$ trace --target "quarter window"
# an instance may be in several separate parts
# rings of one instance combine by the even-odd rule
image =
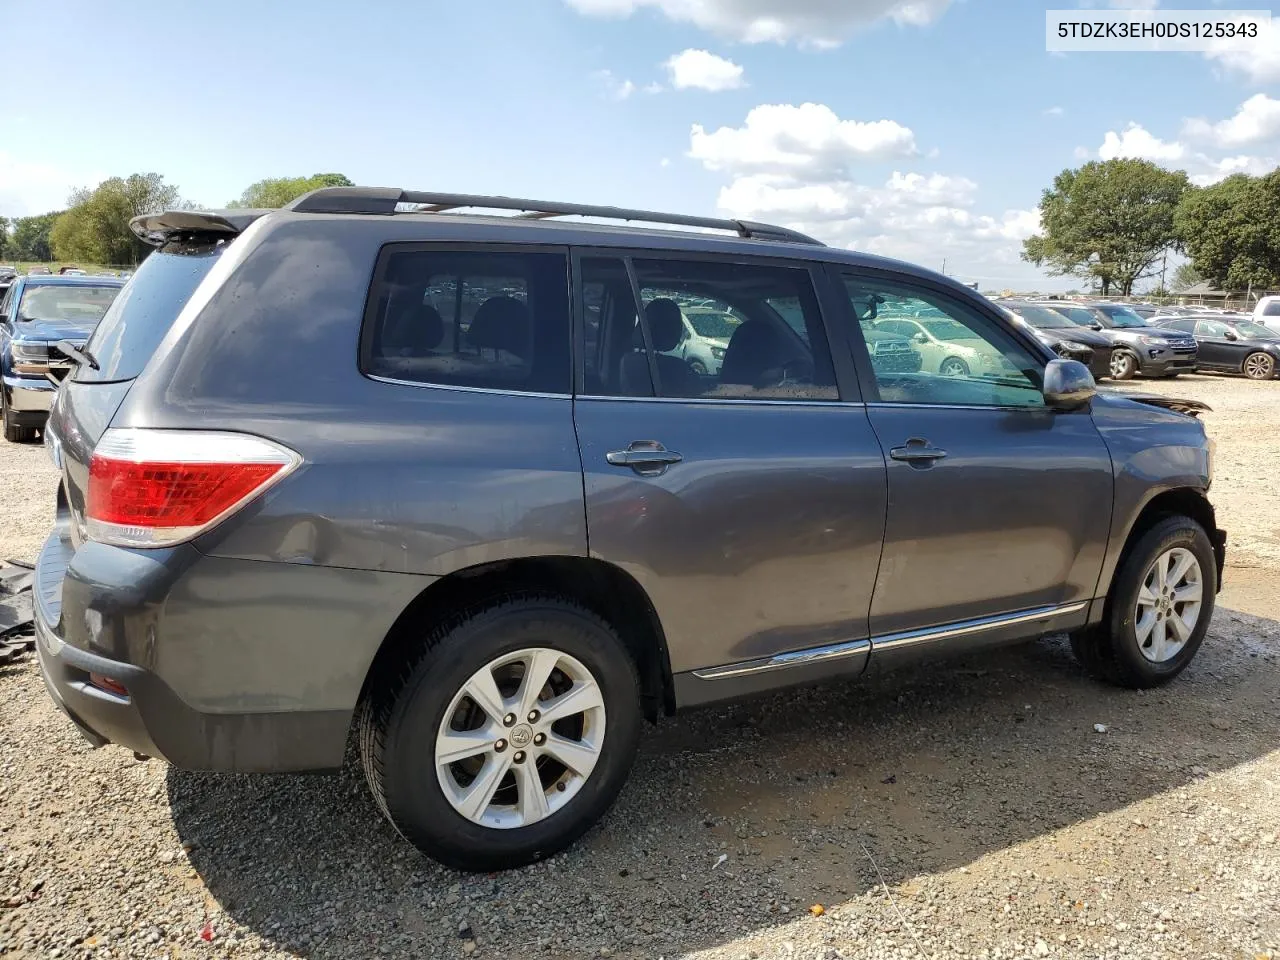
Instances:
[[[423,383],[518,391],[568,394],[571,390],[570,330],[566,256],[559,253],[531,253],[464,251],[416,248],[394,249],[383,255],[371,297],[362,350],[362,368],[371,375]]]
[[[842,280],[865,342],[880,401],[888,403],[1035,407],[1044,405],[1041,389],[1044,361],[1020,343],[1012,333],[994,319],[962,302],[918,286],[847,273]]]

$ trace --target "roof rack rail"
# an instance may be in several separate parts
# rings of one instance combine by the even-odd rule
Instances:
[[[318,189],[299,197],[284,208],[295,212],[314,213],[395,214],[399,204],[418,205],[418,212],[440,212],[465,208],[494,209],[519,211],[516,218],[538,220],[564,216],[579,216],[725,230],[744,238],[821,245],[820,241],[788,228],[744,220],[711,218],[598,205],[551,202],[496,196],[407,191],[394,188],[328,187]]]

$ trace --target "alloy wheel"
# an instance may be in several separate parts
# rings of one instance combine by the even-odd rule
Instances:
[[[1134,614],[1134,627],[1140,651],[1145,658],[1154,663],[1165,663],[1178,655],[1189,640],[1199,621],[1203,606],[1203,579],[1199,562],[1191,551],[1182,547],[1175,547],[1159,555],[1148,569],[1138,593]]]
[[[529,648],[500,656],[475,672],[454,697],[444,715],[436,738],[434,758],[438,780],[447,800],[459,814],[483,826],[502,829],[526,827],[554,814],[578,793],[596,765],[604,740],[606,718],[603,696],[595,678],[579,660],[563,652],[546,648]]]
[[[1269,355],[1262,353],[1254,353],[1247,357],[1244,366],[1244,372],[1249,378],[1258,380],[1269,379],[1273,376],[1275,368],[1275,361]]]

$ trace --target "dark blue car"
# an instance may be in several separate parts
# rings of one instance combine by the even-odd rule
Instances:
[[[62,340],[81,348],[125,284],[122,279],[111,277],[37,275],[16,277],[0,302],[0,409],[6,441],[31,441],[46,422],[53,394],[73,362],[57,345]]]

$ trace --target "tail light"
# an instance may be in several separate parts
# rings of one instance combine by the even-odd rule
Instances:
[[[301,463],[301,458],[288,448],[256,436],[225,432],[112,428],[103,434],[91,456],[85,511],[89,538],[118,546],[159,547],[181,543],[207,531],[287,475]]]

